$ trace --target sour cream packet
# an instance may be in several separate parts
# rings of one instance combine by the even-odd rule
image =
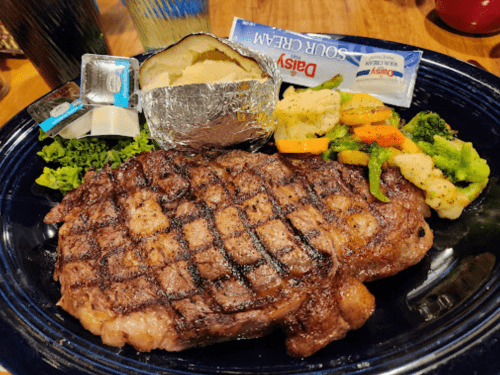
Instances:
[[[409,108],[411,102],[417,73],[422,51],[414,50],[407,51],[386,49],[351,43],[334,39],[325,35],[297,33],[244,20],[235,17],[230,34],[229,39],[264,53],[271,57],[277,64],[283,77],[283,81],[292,84],[310,87],[317,86],[339,74],[343,77],[342,82],[338,88],[345,92],[363,92],[368,93],[388,104]]]

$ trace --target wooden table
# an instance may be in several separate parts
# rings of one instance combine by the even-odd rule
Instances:
[[[409,44],[443,53],[465,61],[475,61],[494,74],[500,75],[500,33],[484,36],[472,36],[457,32],[449,28],[440,21],[434,8],[434,0],[244,0],[210,0],[212,33],[225,38],[229,33],[234,16],[257,22],[299,32],[330,33],[371,37]],[[0,126],[6,123],[11,117],[50,90],[31,63],[26,59],[0,57],[0,69],[10,82],[11,87],[9,93],[0,103]],[[144,51],[124,4],[119,0],[97,0],[100,9],[104,32],[113,55],[122,56],[132,56]]]
[[[434,9],[434,0],[231,0],[210,0],[212,33],[225,38],[229,34],[232,22],[235,16],[256,22],[299,32],[331,33],[371,37],[409,44],[443,53],[465,61],[473,60],[494,74],[500,75],[500,33],[484,36],[472,36],[453,31],[440,21]],[[34,101],[50,91],[49,86],[45,83],[32,64],[26,58],[10,58],[0,57],[0,69],[10,82],[11,87],[7,96],[0,101],[0,126],[4,125],[10,118]],[[118,56],[132,56],[144,51],[125,7],[120,0],[97,0],[100,9],[104,34],[108,41],[112,54]],[[1,367],[0,374],[4,373]]]

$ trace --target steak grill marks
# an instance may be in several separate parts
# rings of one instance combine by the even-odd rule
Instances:
[[[128,342],[140,350],[159,348],[175,350],[236,338],[261,336],[276,326],[281,326],[287,335],[287,348],[293,355],[308,356],[333,340],[343,337],[349,329],[359,328],[374,311],[374,299],[360,281],[391,275],[419,261],[432,244],[432,234],[423,218],[423,194],[394,171],[384,171],[382,189],[392,202],[388,204],[376,202],[370,194],[367,180],[362,169],[349,167],[315,158],[302,160],[275,155],[252,154],[241,151],[210,153],[189,157],[173,151],[157,151],[140,154],[115,170],[107,168],[100,172],[87,172],[84,184],[69,194],[45,218],[45,223],[64,222],[59,231],[58,259],[54,277],[60,281],[62,297],[58,304],[81,321],[83,325],[110,345],[121,346]]]
[[[269,179],[264,178],[258,169],[273,168],[274,159],[266,159],[241,174],[235,173],[235,181],[222,180],[219,175],[235,172],[229,167],[225,168],[210,161],[183,159],[181,165],[166,154],[163,176],[167,179],[182,180],[180,186],[187,187],[165,197],[153,178],[148,177],[139,161],[133,160],[114,171],[109,170],[99,178],[107,177],[113,193],[102,196],[97,209],[101,216],[97,222],[89,218],[95,206],[81,212],[70,230],[71,235],[90,238],[89,251],[82,254],[63,253],[58,262],[59,270],[67,264],[85,261],[93,266],[93,279],[79,279],[70,285],[72,289],[98,285],[101,290],[132,284],[143,289],[141,295],[130,299],[110,301],[114,311],[123,314],[156,304],[162,305],[198,294],[208,301],[213,311],[226,312],[245,311],[251,302],[253,309],[264,305],[276,298],[271,294],[263,294],[260,285],[271,287],[270,279],[282,280],[290,276],[290,268],[294,267],[287,258],[299,257],[305,271],[315,268],[331,267],[331,254],[325,255],[309,241],[320,234],[318,230],[303,232],[286,217],[298,207],[291,203],[284,207],[279,205]],[[122,229],[131,226],[127,202],[139,188],[148,191],[148,199],[158,203],[166,203],[167,209],[161,209],[170,223],[145,237]],[[171,257],[165,257],[162,262],[147,261],[152,254],[145,244],[153,242],[156,237],[171,235],[180,249]],[[175,269],[178,282],[187,285],[179,290],[164,288],[157,275],[166,268]],[[225,288],[237,288],[242,295],[241,301],[225,301],[216,294]],[[290,175],[273,179],[277,185],[300,184],[314,197],[307,183]],[[137,265],[129,268],[119,260],[131,258]],[[180,199],[175,211],[167,204]],[[302,204],[311,201],[310,196],[299,197]],[[148,202],[138,202],[136,209],[140,211]],[[100,249],[95,237],[106,243]],[[272,236],[283,237],[282,245]],[[180,206],[185,206],[182,214],[177,214]],[[194,163],[195,176],[189,175]],[[242,254],[243,247],[251,256]],[[102,233],[101,228],[105,228],[109,233]]]

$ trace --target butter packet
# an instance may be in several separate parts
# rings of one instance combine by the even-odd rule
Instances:
[[[84,104],[80,99],[80,87],[74,82],[69,82],[43,97],[28,107],[28,112],[46,134],[50,137],[60,136],[66,139],[71,139],[95,136],[114,136],[135,137],[140,135],[140,128],[138,111],[133,108],[125,108],[109,105],[96,106]]]
[[[92,112],[91,131],[90,136],[113,136],[136,137],[140,135],[139,112],[133,108],[125,108],[111,105],[109,106],[96,106]]]
[[[280,29],[244,20],[235,17],[230,34],[229,39],[266,54],[276,62],[285,82],[292,84],[310,87],[317,86],[337,75],[342,75],[342,83],[337,88],[344,92],[363,92],[368,93],[388,104],[409,108],[411,104],[415,82],[422,51],[416,50],[412,51],[392,50],[345,42],[324,35],[312,34],[303,34]]]
[[[131,108],[136,108],[139,104],[139,63],[137,59],[131,58],[93,54],[85,54],[82,56],[81,75],[81,100],[84,104],[95,105],[113,105],[118,107]]]
[[[78,138],[86,135],[91,129],[91,107],[83,104],[80,100],[80,88],[75,82],[69,82],[43,97],[28,107],[28,112],[33,118],[44,132],[50,137],[54,137],[59,135],[65,138]]]

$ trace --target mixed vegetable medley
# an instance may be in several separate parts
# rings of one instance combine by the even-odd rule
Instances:
[[[305,152],[319,154],[326,160],[336,160],[346,164],[367,166],[369,175],[370,191],[379,200],[385,202],[390,201],[382,192],[380,182],[382,169],[388,166],[398,167],[405,178],[423,190],[426,195],[426,203],[436,211],[441,218],[455,219],[460,216],[464,208],[474,200],[487,185],[490,172],[487,162],[479,156],[471,143],[460,140],[455,132],[438,114],[430,112],[421,112],[405,124],[395,110],[385,106],[383,102],[368,94],[360,93],[349,94],[329,89],[317,91],[312,90],[300,91],[291,87],[285,91],[283,99],[276,106],[275,113],[278,119],[278,126],[274,135],[276,146],[280,152]]]

